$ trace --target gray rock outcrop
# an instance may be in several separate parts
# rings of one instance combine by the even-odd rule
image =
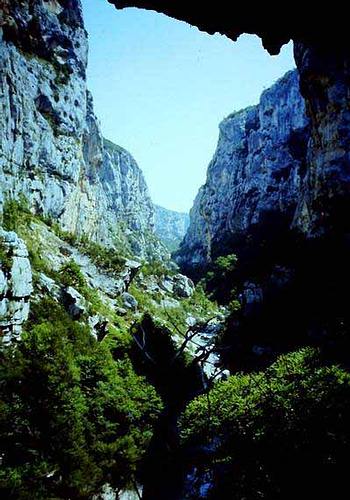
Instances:
[[[188,298],[192,296],[194,292],[194,284],[191,279],[186,276],[179,273],[174,276],[173,277],[173,291],[175,295],[181,298]]]
[[[27,249],[23,241],[13,232],[8,232],[0,229],[0,332],[3,343],[8,343],[19,338],[22,328],[23,323],[27,320],[29,312],[29,300],[33,290],[32,283],[32,274]]]
[[[128,309],[130,309],[136,311],[138,306],[138,302],[135,297],[131,294],[127,292],[125,292],[122,294],[122,298],[124,306]]]
[[[62,301],[67,311],[71,316],[74,320],[80,319],[87,310],[86,306],[86,302],[84,298],[74,287],[68,286],[62,290]]]

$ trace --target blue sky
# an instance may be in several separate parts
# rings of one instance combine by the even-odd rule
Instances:
[[[295,65],[291,45],[285,46],[279,56],[270,57],[263,49],[260,40],[256,37],[244,35],[235,43],[220,35],[210,36],[189,25],[152,12],[130,9],[118,11],[105,0],[82,0],[86,27],[89,33],[89,51],[88,85],[94,97],[95,111],[101,123],[104,136],[130,151],[144,172],[153,201],[167,208],[180,211],[188,211],[199,188],[205,182],[206,170],[215,150],[218,137],[218,125],[223,118],[232,112],[257,102],[262,91]]]

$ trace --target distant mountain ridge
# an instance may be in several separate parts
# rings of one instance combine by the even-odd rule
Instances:
[[[190,220],[189,214],[170,210],[158,205],[154,205],[155,221],[155,232],[158,237],[166,246],[171,252],[177,250],[186,233],[189,226]]]

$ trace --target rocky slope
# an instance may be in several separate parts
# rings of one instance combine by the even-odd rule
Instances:
[[[158,236],[171,252],[177,249],[186,233],[189,225],[189,214],[169,210],[157,205],[154,205],[155,213],[155,231]]]
[[[205,266],[215,257],[233,250],[237,252],[249,236],[266,222],[271,227],[281,223],[284,227],[292,226],[305,171],[306,149],[309,137],[308,120],[305,113],[305,105],[299,91],[298,74],[294,71],[288,73],[262,95],[258,105],[234,113],[226,118],[220,125],[220,134],[217,149],[208,169],[206,184],[199,191],[190,214],[190,225],[183,242],[177,254],[177,260],[184,268],[192,270]]]
[[[128,152],[103,139],[98,122],[94,114],[92,99],[86,88],[86,70],[88,49],[87,34],[84,28],[80,0],[66,1],[62,0],[13,2],[6,0],[2,4],[0,40],[0,100],[1,118],[0,125],[0,177],[1,183],[0,200],[23,195],[29,203],[33,211],[55,219],[65,231],[82,235],[106,245],[114,245],[119,242],[133,254],[143,256],[164,254],[164,250],[154,235],[153,206],[142,174],[135,161]]]

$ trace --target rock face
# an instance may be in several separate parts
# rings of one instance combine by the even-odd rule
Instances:
[[[305,171],[306,154],[309,137],[309,126],[305,111],[304,101],[300,94],[298,76],[296,70],[288,73],[269,89],[262,94],[259,104],[232,114],[220,124],[220,134],[217,149],[208,169],[206,184],[199,191],[190,215],[190,226],[177,255],[177,261],[185,269],[205,267],[212,259],[233,249],[237,251],[242,242],[265,222],[275,227],[277,223],[288,227],[293,225],[296,208],[298,204]]]
[[[81,318],[86,311],[86,302],[84,298],[77,290],[70,286],[68,286],[62,290],[62,302],[65,306],[66,309],[69,313],[73,319],[77,319]]]
[[[29,299],[32,292],[32,274],[27,249],[23,241],[13,232],[6,232],[0,228],[0,331],[3,343],[8,343],[20,337],[22,324],[27,320],[29,312]]]
[[[349,84],[350,78],[350,56],[346,45],[335,51],[330,47],[310,47],[301,43],[296,43],[294,47],[295,59],[299,70],[301,83],[301,91],[307,103],[307,110],[310,117],[311,135],[307,153],[307,174],[304,179],[296,217],[296,222],[299,228],[310,237],[324,236],[333,233],[344,234],[350,230],[348,218],[343,215],[350,209],[350,136],[349,132],[350,114]]]
[[[194,285],[191,279],[190,280],[187,276],[180,274],[176,274],[173,278],[174,285],[173,286],[173,290],[175,294],[179,297],[184,298],[188,298],[192,296],[194,292]]]
[[[243,33],[254,33],[262,39],[263,46],[272,54],[278,53],[282,45],[290,40],[294,41],[296,65],[300,76],[300,89],[306,103],[307,114],[310,119],[310,139],[307,156],[307,174],[304,178],[302,185],[303,194],[299,197],[295,223],[308,237],[322,236],[337,232],[347,233],[350,225],[339,222],[348,218],[342,216],[350,207],[349,173],[350,169],[349,118],[350,112],[349,85],[349,71],[350,63],[347,22],[337,4],[321,13],[315,26],[312,10],[300,16],[300,9],[292,9],[287,16],[278,17],[274,5],[261,4],[252,12],[249,4],[240,6],[233,19],[229,12],[230,6],[224,1],[198,6],[197,2],[191,1],[184,3],[154,0],[108,0],[118,8],[131,7],[151,9],[187,22],[209,33],[220,32],[235,41]],[[329,26],[337,26],[333,33],[329,36]]]
[[[174,211],[166,209],[157,205],[154,205],[155,213],[155,232],[160,239],[167,247],[171,252],[176,250],[179,246],[182,240],[185,235],[189,225],[189,214]]]
[[[300,74],[302,95],[307,96],[306,102],[300,94],[297,72],[290,72],[263,94],[258,105],[231,115],[221,123],[217,150],[208,170],[207,182],[200,190],[191,213],[190,227],[177,255],[180,268],[199,277],[217,256],[234,253],[238,255],[238,266],[221,282],[223,291],[229,293],[235,287],[241,308],[239,313],[233,313],[228,323],[225,339],[230,370],[247,370],[265,366],[279,354],[303,345],[315,345],[343,362],[349,347],[350,315],[346,300],[348,283],[350,279],[349,250],[350,223],[346,215],[350,209],[349,158],[349,126],[348,71],[343,54],[336,58],[320,50],[312,50],[300,45],[295,47]]]
[[[33,210],[58,221],[62,228],[75,234],[83,234],[96,241],[108,245],[118,242],[128,246],[131,253],[145,257],[150,254],[163,254],[164,250],[154,235],[154,211],[145,181],[135,161],[127,151],[103,139],[98,122],[94,114],[92,99],[86,88],[87,36],[83,23],[80,0],[65,1],[61,0],[16,2],[5,0],[2,4],[2,17],[0,21],[0,180],[1,184],[0,199],[1,205],[7,197],[17,197],[24,195]]]

